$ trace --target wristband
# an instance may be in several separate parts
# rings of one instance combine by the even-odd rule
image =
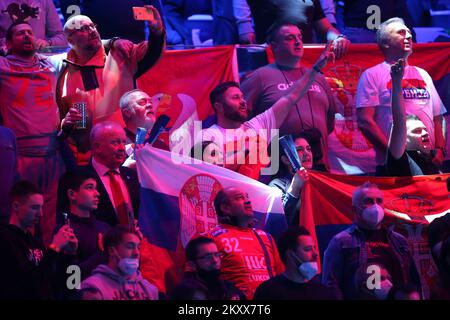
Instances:
[[[115,42],[116,41],[120,39],[120,37],[114,37],[110,39],[109,41],[109,45],[108,46],[110,51],[112,49]]]
[[[322,73],[321,70],[322,69],[319,69],[315,64],[313,67],[313,71],[314,70],[318,73]]]

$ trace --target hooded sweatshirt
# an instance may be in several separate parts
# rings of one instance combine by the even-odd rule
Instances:
[[[93,275],[85,280],[81,284],[81,292],[89,292],[94,295],[100,300],[158,300],[158,291],[156,287],[143,278],[139,271],[134,275],[130,276],[126,276],[118,274],[107,265],[101,264],[93,271]]]

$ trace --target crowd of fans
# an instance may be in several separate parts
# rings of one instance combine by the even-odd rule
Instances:
[[[362,8],[344,0],[343,28],[333,19],[334,1],[315,0],[295,12],[295,1],[108,1],[58,1],[64,16],[77,4],[82,11],[66,17],[62,28],[53,1],[0,0],[0,26],[4,56],[0,57],[0,219],[0,252],[4,260],[0,265],[0,299],[179,300],[323,299],[416,300],[425,299],[418,271],[405,238],[384,225],[384,193],[375,185],[368,182],[356,188],[352,196],[353,225],[333,237],[326,248],[322,266],[318,265],[318,251],[309,230],[299,226],[302,188],[309,182],[309,170],[329,171],[327,136],[333,131],[337,107],[332,91],[320,70],[346,54],[350,43],[365,42],[370,38],[378,44],[385,61],[366,70],[359,80],[356,98],[358,126],[376,150],[377,171],[365,174],[384,176],[410,176],[442,173],[446,152],[445,109],[428,72],[407,62],[413,48],[413,32],[405,1],[383,1],[383,19],[376,31],[368,29],[357,13]],[[280,153],[280,169],[268,185],[281,190],[288,229],[278,238],[256,228],[252,201],[246,191],[232,186],[218,191],[213,203],[219,224],[204,234],[194,236],[185,247],[185,271],[182,281],[164,293],[142,276],[139,269],[143,237],[137,223],[140,201],[135,154],[143,145],[133,145],[142,127],[147,138],[156,121],[156,110],[148,93],[135,88],[135,80],[158,62],[168,41],[189,44],[189,35],[182,29],[191,8],[189,4],[209,5],[214,18],[214,43],[219,44],[268,42],[276,61],[247,75],[240,84],[231,81],[218,84],[209,95],[217,123],[201,131],[202,160],[259,180],[263,163],[251,163],[245,149],[235,149],[235,145],[248,146],[247,138],[253,131],[255,140],[270,142],[273,137],[267,133],[279,128],[281,135],[291,135],[302,167],[294,168],[285,150]],[[450,212],[429,224],[430,250],[439,272],[431,291],[431,299],[450,299]],[[312,68],[303,67],[303,43],[328,42]],[[154,17],[145,22],[133,20],[131,6],[144,6]],[[74,266],[81,270],[80,288],[69,287],[67,269]],[[43,55],[37,51],[68,45],[69,51],[54,55]],[[404,78],[421,79],[420,89],[402,86]],[[369,287],[370,270],[379,274],[378,284]],[[152,146],[170,151],[168,144],[158,139]],[[106,6],[119,16],[98,14]],[[243,157],[245,162],[233,162],[234,157]]]

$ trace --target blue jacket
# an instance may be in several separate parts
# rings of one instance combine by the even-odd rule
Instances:
[[[332,287],[341,294],[343,299],[358,299],[356,289],[354,279],[356,273],[359,267],[367,264],[367,247],[365,243],[365,235],[354,223],[352,226],[336,235],[331,240],[324,254],[324,259],[322,277],[323,284]],[[415,265],[406,239],[401,235],[389,229],[384,229],[389,243],[399,262],[403,280],[403,282],[414,284],[421,293],[420,277]]]

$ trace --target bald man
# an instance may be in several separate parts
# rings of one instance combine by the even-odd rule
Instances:
[[[214,240],[222,256],[221,273],[221,278],[231,282],[244,293],[247,299],[252,299],[256,289],[261,283],[279,274],[284,270],[284,266],[279,256],[275,241],[271,235],[262,230],[257,230],[253,228],[254,220],[254,214],[251,202],[247,193],[235,187],[230,187],[218,192],[214,201],[215,210],[219,220],[219,224],[209,232],[209,236]]]
[[[58,81],[57,94],[57,100],[62,116],[66,116],[61,126],[68,134],[71,148],[79,165],[87,164],[90,156],[89,133],[92,126],[101,121],[108,120],[116,121],[123,124],[119,108],[119,100],[124,93],[135,88],[135,80],[157,62],[163,51],[165,40],[165,31],[158,11],[152,6],[147,6],[154,16],[154,20],[148,21],[150,29],[148,40],[137,44],[115,38],[111,39],[104,47],[95,23],[88,17],[83,15],[78,15],[69,19],[64,26],[64,33],[70,45],[71,49],[67,54],[63,71]],[[86,128],[80,128],[75,125],[82,118],[79,109],[82,105],[86,109],[87,119]]]

